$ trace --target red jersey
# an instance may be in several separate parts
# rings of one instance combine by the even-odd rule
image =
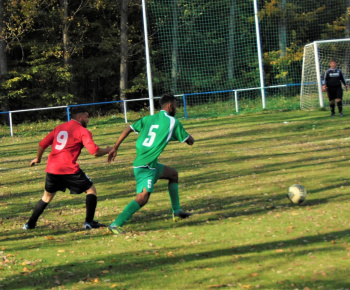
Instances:
[[[85,146],[91,155],[97,152],[99,148],[93,141],[91,132],[82,126],[81,123],[75,120],[71,120],[58,126],[45,137],[39,144],[43,148],[45,149],[52,144],[52,149],[47,162],[46,172],[53,174],[76,174],[79,170],[79,166],[76,162],[80,154],[82,148]]]

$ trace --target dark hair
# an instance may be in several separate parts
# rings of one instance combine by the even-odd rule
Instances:
[[[76,116],[80,113],[84,113],[88,112],[87,108],[83,106],[73,106],[75,107],[70,107],[70,114],[71,118],[76,118]]]
[[[330,63],[333,62],[337,63],[336,59],[332,59],[331,58]]]
[[[176,102],[176,99],[173,94],[163,94],[163,95],[160,100],[159,102],[160,106],[161,107],[162,107],[167,104],[169,103],[173,103]]]

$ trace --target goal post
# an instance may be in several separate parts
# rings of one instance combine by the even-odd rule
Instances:
[[[302,70],[300,101],[301,109],[306,110],[314,109],[319,107],[323,108],[325,105],[324,98],[327,94],[322,92],[323,78],[325,72],[329,67],[329,63],[331,59],[335,59],[337,62],[337,67],[341,69],[347,81],[349,81],[350,67],[350,38],[340,39],[316,41],[312,43],[305,45],[304,50]],[[344,94],[344,104],[350,104],[350,97],[348,94]]]

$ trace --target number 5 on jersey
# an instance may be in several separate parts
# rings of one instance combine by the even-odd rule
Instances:
[[[150,128],[148,135],[149,137],[145,139],[143,143],[141,144],[144,146],[148,147],[152,146],[153,143],[156,137],[156,133],[152,130],[158,129],[159,127],[159,125],[152,125]]]

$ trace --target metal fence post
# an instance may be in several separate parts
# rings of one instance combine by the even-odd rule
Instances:
[[[235,108],[237,114],[239,111],[238,96],[238,91],[236,90],[234,90],[235,102]]]
[[[12,113],[13,112],[9,111],[9,118],[10,132],[11,137],[13,137],[13,130],[12,117]]]
[[[67,106],[67,120],[70,121],[70,117],[69,106]]]
[[[186,95],[184,93],[183,98],[184,111],[185,119],[187,119],[188,118],[187,111],[186,99]]]
[[[125,123],[129,122],[128,121],[127,116],[127,109],[126,102],[127,101],[123,100],[124,114]]]

